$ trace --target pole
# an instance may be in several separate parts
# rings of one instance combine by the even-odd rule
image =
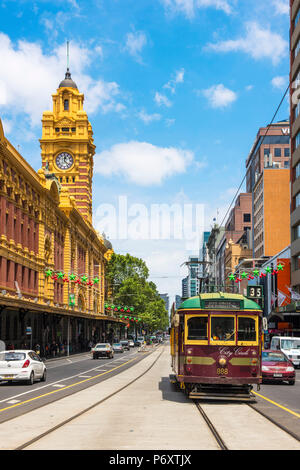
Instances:
[[[70,334],[70,330],[69,332],[70,324],[70,319],[68,315],[67,333],[67,356],[71,355],[69,354],[69,350]]]

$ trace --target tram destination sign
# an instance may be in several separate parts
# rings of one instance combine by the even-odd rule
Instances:
[[[206,300],[204,303],[204,308],[211,309],[224,309],[228,310],[233,309],[240,309],[240,301],[228,300],[217,301],[213,300]]]

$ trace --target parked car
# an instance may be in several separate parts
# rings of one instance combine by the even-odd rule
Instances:
[[[130,350],[129,341],[127,340],[121,340],[120,343],[122,346],[124,350]]]
[[[131,338],[129,341],[129,344],[130,348],[135,346],[134,342]]]
[[[263,383],[269,381],[273,381],[280,382],[287,381],[291,385],[295,385],[295,370],[293,364],[285,354],[280,351],[276,350],[264,350],[262,353],[262,379]]]
[[[134,346],[136,347],[140,347],[144,342],[144,340],[142,340],[136,339],[134,342]]]
[[[47,375],[46,367],[40,356],[31,350],[8,350],[0,352],[0,381],[26,381],[29,385],[33,384],[35,380],[46,381],[46,373]]]
[[[113,348],[114,352],[119,353],[123,353],[124,351],[124,350],[123,346],[119,343],[113,343]]]
[[[279,350],[283,352],[292,361],[294,366],[300,367],[300,337],[294,337],[274,336],[271,341],[270,350]]]
[[[91,349],[93,359],[97,359],[100,357],[114,358],[114,352],[112,346],[108,343],[99,343],[95,345],[95,347]]]

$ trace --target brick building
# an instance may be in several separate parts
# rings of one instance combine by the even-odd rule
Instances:
[[[112,251],[111,244],[92,227],[92,184],[94,147],[92,128],[83,107],[83,95],[78,92],[76,85],[67,70],[66,77],[53,96],[53,111],[43,113],[43,130],[41,142],[42,156],[42,168],[36,172],[5,137],[0,119],[0,339],[19,348],[30,340],[25,333],[28,326],[32,328],[31,344],[39,343],[44,348],[53,341],[62,345],[67,342],[75,349],[83,349],[89,339],[96,339],[113,324],[120,323],[116,318],[105,315],[104,303],[105,291],[105,265]]]

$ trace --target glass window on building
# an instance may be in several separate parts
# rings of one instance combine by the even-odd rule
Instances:
[[[293,240],[296,240],[300,238],[300,225],[295,226],[297,227],[293,227]]]
[[[300,143],[300,132],[298,132],[295,138],[295,148],[299,148],[298,147]]]
[[[293,261],[292,266],[294,271],[299,270],[300,268],[300,255],[293,257]]]
[[[294,58],[296,58],[299,52],[300,48],[300,39],[298,39],[298,41],[294,51]]]
[[[287,160],[285,161],[284,162],[284,168],[289,168],[290,166],[290,162],[291,161]]]
[[[295,18],[294,23],[294,29],[295,29],[299,21],[300,17],[300,9],[299,9]]]
[[[284,157],[290,157],[290,148],[284,148]]]
[[[300,191],[296,196],[295,200],[296,206],[296,208],[300,206]]]
[[[274,156],[277,157],[281,157],[281,148],[275,148],[274,151]]]
[[[251,214],[249,213],[245,213],[243,216],[243,221],[246,222],[251,222]]]

